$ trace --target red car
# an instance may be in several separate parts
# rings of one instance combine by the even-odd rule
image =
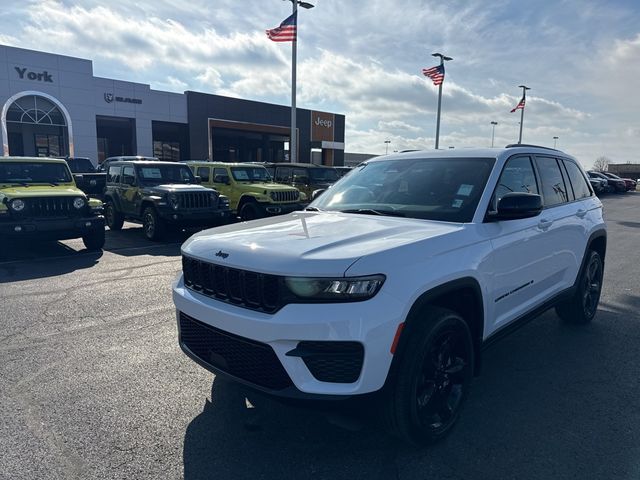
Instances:
[[[622,178],[612,173],[608,172],[600,172],[602,173],[606,176],[613,179],[623,180],[625,182],[627,191],[634,191],[636,190],[637,182],[632,179],[628,178]]]

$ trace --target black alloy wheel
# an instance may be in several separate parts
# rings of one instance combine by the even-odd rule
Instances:
[[[153,207],[146,207],[143,213],[143,227],[144,233],[146,238],[150,240],[155,241],[159,240],[162,236],[164,232],[164,225],[162,221],[159,217],[156,211]]]
[[[115,209],[112,203],[110,202],[105,205],[104,212],[106,225],[110,228],[109,229],[114,231],[121,230],[124,222],[122,215],[118,214]]]
[[[577,283],[577,290],[574,296],[568,300],[556,306],[556,312],[566,323],[580,324],[584,324],[588,323],[595,317],[601,294],[603,282],[604,265],[599,253],[593,250],[590,250],[586,252],[587,257],[585,263]]]
[[[452,429],[459,417],[468,393],[473,375],[474,359],[474,347],[469,326],[458,313],[440,307],[430,307],[418,317],[409,320],[403,331],[385,392],[381,399],[382,414],[388,430],[405,441],[415,445],[424,445],[440,440]]]

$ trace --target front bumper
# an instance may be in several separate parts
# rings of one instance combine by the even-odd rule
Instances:
[[[278,204],[264,203],[259,203],[257,204],[263,216],[271,216],[280,215],[302,210],[304,209],[306,205],[301,203]]]
[[[159,214],[166,224],[184,227],[195,227],[223,225],[229,223],[233,218],[232,210],[212,210],[198,210],[194,211],[186,210],[175,210],[170,208],[158,209]]]
[[[100,215],[74,218],[50,219],[12,219],[8,221],[4,221],[0,220],[0,234],[15,238],[33,239],[42,240],[61,240],[77,238],[87,235],[98,230],[104,230],[104,217]]]
[[[381,291],[374,298],[363,302],[332,304],[289,304],[272,315],[239,307],[210,298],[187,289],[181,276],[173,287],[173,299],[176,306],[180,346],[187,355],[202,366],[216,373],[222,373],[250,387],[277,396],[289,398],[344,398],[378,391],[384,385],[392,359],[390,350],[403,308],[398,301]],[[302,345],[331,345],[335,343],[342,345],[360,345],[363,352],[358,368],[360,372],[349,383],[318,380],[318,370],[300,352]],[[233,356],[241,354],[243,365],[267,365],[274,378],[236,368],[238,360]],[[319,359],[331,362],[331,358]]]

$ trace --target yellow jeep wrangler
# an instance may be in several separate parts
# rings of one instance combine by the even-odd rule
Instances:
[[[244,221],[270,216],[283,214],[302,209],[308,204],[306,195],[295,188],[287,185],[273,183],[271,176],[263,165],[248,163],[233,163],[198,161],[188,161],[187,163],[197,177],[199,177],[202,184],[215,189],[230,199],[230,209]]]
[[[9,238],[16,241],[23,239],[48,240],[60,240],[82,237],[85,247],[90,250],[101,250],[105,241],[104,219],[102,215],[102,201],[89,198],[77,187],[67,164],[64,159],[19,157],[0,157],[0,238]]]

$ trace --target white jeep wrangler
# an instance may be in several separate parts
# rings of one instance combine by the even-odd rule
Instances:
[[[305,211],[199,232],[182,245],[183,273],[174,285],[173,296],[177,311],[180,346],[187,355],[207,369],[274,395],[301,398],[344,398],[377,392],[390,430],[412,443],[426,443],[443,437],[457,421],[485,344],[553,306],[563,321],[589,323],[596,313],[602,285],[606,240],[602,206],[577,160],[555,149],[514,144],[506,148],[412,152],[385,156],[367,161],[322,194]]]

